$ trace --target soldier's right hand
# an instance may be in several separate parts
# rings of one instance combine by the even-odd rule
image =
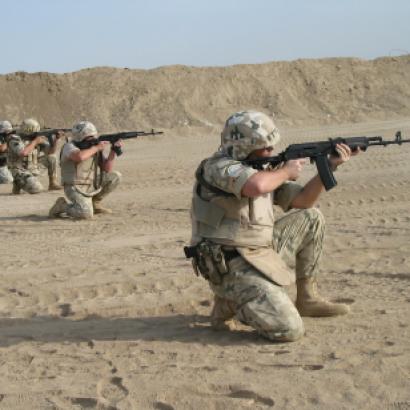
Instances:
[[[303,159],[291,160],[287,161],[283,167],[285,169],[289,176],[288,180],[297,180],[299,177],[304,165],[306,164],[306,159],[302,158]]]
[[[43,144],[48,144],[48,139],[44,136],[37,136],[34,140],[36,144],[36,145]]]

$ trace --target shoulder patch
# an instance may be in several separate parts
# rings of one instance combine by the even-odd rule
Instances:
[[[235,178],[239,176],[243,169],[243,165],[241,164],[236,164],[232,165],[227,168],[227,173],[229,177]]]

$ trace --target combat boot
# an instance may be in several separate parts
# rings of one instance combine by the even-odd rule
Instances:
[[[349,305],[338,303],[333,303],[326,300],[318,295],[316,279],[312,278],[302,278],[297,280],[296,284],[297,286],[297,297],[295,305],[301,316],[318,317],[334,316],[347,314],[350,310]]]
[[[214,329],[219,330],[224,329],[228,330],[232,330],[236,327],[232,320],[236,313],[235,304],[228,300],[215,295],[214,298],[214,304],[211,313],[210,317],[211,325]]]
[[[61,190],[62,188],[62,186],[58,184],[56,178],[52,176],[53,177],[49,177],[49,183],[48,190]]]
[[[101,200],[94,200],[93,198],[93,206],[94,214],[111,214],[112,212],[112,210],[108,208],[103,207],[101,204]]]
[[[16,195],[20,194],[21,189],[15,182],[13,183],[12,194]]]
[[[64,197],[59,197],[56,201],[54,205],[52,207],[49,212],[49,217],[51,218],[55,218],[59,217],[62,213],[66,212],[67,206],[68,205]]]

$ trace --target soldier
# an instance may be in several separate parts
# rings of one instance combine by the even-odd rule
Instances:
[[[11,173],[7,165],[7,140],[9,136],[13,133],[13,129],[12,124],[8,121],[0,121],[0,184],[7,184],[13,182],[13,178]]]
[[[20,194],[20,191],[23,190],[31,194],[40,193],[43,189],[42,185],[38,179],[39,172],[38,169],[38,155],[39,145],[49,143],[45,137],[39,136],[30,141],[26,141],[18,135],[11,135],[8,139],[8,163],[14,179],[12,194]],[[36,120],[32,119],[27,119],[22,122],[18,132],[23,136],[40,131],[40,126]]]
[[[98,133],[96,128],[91,122],[83,121],[74,125],[72,132],[72,141],[65,144],[62,149],[60,162],[61,166],[61,172],[65,195],[71,202],[67,202],[64,197],[59,197],[49,212],[49,217],[58,217],[65,213],[69,216],[78,219],[87,219],[92,218],[94,214],[103,213],[111,213],[111,209],[105,208],[101,205],[102,199],[116,188],[120,182],[121,178],[121,174],[116,171],[112,171],[114,159],[116,155],[112,147],[107,157],[104,156],[103,151],[107,146],[108,142],[100,142],[87,148],[81,149],[76,146],[77,143],[97,138]],[[114,145],[122,146],[121,140]]]
[[[43,187],[38,178],[40,173],[38,165],[40,164],[47,168],[49,179],[49,190],[54,190],[63,188],[57,182],[57,159],[55,153],[57,146],[57,141],[65,134],[61,131],[56,132],[56,143],[50,146],[48,139],[40,135],[31,140],[25,139],[28,135],[39,132],[41,127],[37,120],[32,118],[24,119],[18,131],[19,135],[10,136],[8,142],[8,155],[9,165],[14,178],[12,194],[19,194],[22,189],[27,192],[33,194],[43,191]]]
[[[317,281],[324,234],[324,217],[314,206],[324,188],[318,174],[303,187],[294,182],[300,175],[306,159],[289,161],[277,169],[256,170],[242,163],[242,160],[272,156],[273,147],[280,139],[279,132],[271,118],[261,112],[245,111],[236,113],[228,118],[222,133],[220,150],[211,157],[202,161],[197,171],[191,210],[192,226],[192,245],[196,245],[196,255],[193,261],[194,268],[207,278],[215,296],[210,322],[216,327],[224,327],[235,315],[240,321],[253,327],[262,335],[274,341],[293,341],[305,334],[301,316],[332,316],[346,314],[349,310],[348,305],[332,303],[320,297],[317,291]],[[329,160],[333,171],[352,156],[349,146],[340,143],[337,147],[338,156],[330,156]],[[296,305],[293,304],[283,287],[295,282],[295,274],[287,268],[291,261],[295,262],[297,294]],[[283,210],[282,216],[275,218],[274,204]]]

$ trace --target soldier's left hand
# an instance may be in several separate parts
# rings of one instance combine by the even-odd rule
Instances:
[[[113,144],[115,146],[122,147],[123,145],[123,143],[121,139],[120,139]]]
[[[60,139],[60,138],[65,136],[65,132],[61,130],[57,130],[56,134],[55,135],[56,139]]]
[[[336,151],[338,155],[331,155],[329,159],[329,161],[331,165],[332,170],[334,170],[340,165],[346,162],[353,156],[357,155],[361,151],[360,148],[352,152],[349,146],[345,144],[341,143],[336,145]]]

